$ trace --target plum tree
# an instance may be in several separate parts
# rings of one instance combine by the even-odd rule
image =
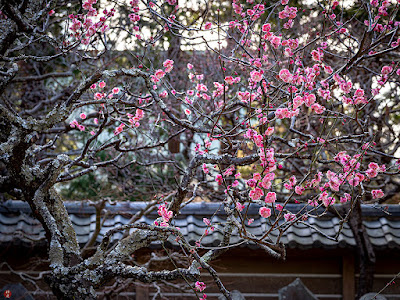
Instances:
[[[54,294],[63,299],[96,299],[95,289],[114,277],[131,278],[144,282],[186,278],[196,292],[203,292],[199,268],[209,271],[220,290],[229,299],[229,293],[209,263],[225,251],[234,228],[239,230],[243,239],[257,244],[274,257],[284,257],[285,249],[279,239],[269,240],[267,231],[262,239],[255,238],[245,227],[253,221],[247,214],[246,205],[260,205],[259,215],[281,232],[322,206],[327,212],[333,203],[343,203],[342,220],[346,222],[361,203],[381,203],[399,192],[399,1],[0,1],[0,190],[4,197],[26,200],[42,224],[49,244],[49,258],[52,270],[48,280]],[[79,179],[90,178],[95,190],[108,189],[108,195],[120,200],[145,200],[158,209],[159,217],[152,226],[133,223],[110,230],[92,256],[80,248],[59,189],[70,191],[63,194],[78,197],[72,192],[79,187]],[[200,256],[201,243],[190,245],[173,222],[183,206],[195,199],[222,201],[228,217],[225,224],[219,224],[224,243]],[[172,236],[178,239],[192,262],[187,268],[152,272],[144,267],[132,267],[128,262],[132,252]],[[307,209],[295,215],[285,208],[289,202],[306,204]],[[110,236],[134,229],[110,248]],[[84,196],[99,199],[106,196],[106,191]]]

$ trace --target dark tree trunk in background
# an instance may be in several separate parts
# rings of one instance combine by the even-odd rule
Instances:
[[[360,201],[357,201],[353,210],[349,218],[348,223],[352,231],[356,244],[356,256],[359,267],[360,276],[358,280],[356,300],[365,294],[372,291],[373,287],[375,268],[376,256],[372,245],[365,227],[362,221],[362,213]],[[339,212],[343,217],[350,209],[350,205],[346,205],[341,208]]]
[[[376,257],[373,247],[369,238],[365,227],[362,222],[362,215],[361,206],[359,201],[357,201],[351,217],[349,220],[349,224],[352,230],[357,246],[357,256],[359,264],[360,272],[360,276],[358,281],[357,296],[356,298],[359,299],[363,295],[367,293],[372,291],[373,287]]]

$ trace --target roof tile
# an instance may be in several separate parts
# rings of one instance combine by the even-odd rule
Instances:
[[[315,247],[333,248],[338,247],[351,247],[355,246],[352,232],[348,224],[344,225],[336,241],[326,238],[321,232],[332,238],[336,236],[340,228],[339,219],[328,214],[321,219],[311,217],[306,221],[297,222],[293,226],[288,228],[280,240],[291,248],[300,248],[305,249]],[[182,210],[182,214],[174,221],[175,226],[180,227],[182,233],[192,245],[202,237],[201,243],[205,246],[217,246],[223,240],[223,234],[220,230],[218,225],[215,225],[215,230],[204,236],[204,232],[208,227],[203,221],[203,216],[212,219],[213,225],[224,221],[226,216],[222,208],[217,215],[212,215],[221,204],[211,203],[196,203],[188,205]],[[0,205],[0,244],[17,240],[30,243],[31,239],[38,240],[44,238],[44,232],[40,223],[29,214],[29,208],[26,203],[17,202],[14,206],[8,202]],[[372,244],[378,248],[400,248],[400,208],[390,208],[390,214],[375,208],[364,208],[368,218],[363,221]],[[77,233],[78,242],[82,244],[86,243],[95,229],[96,217],[92,208],[79,204],[67,204],[66,206],[70,214],[72,223]],[[246,225],[246,230],[258,238],[262,237],[271,228],[264,218],[260,218],[258,214],[258,208],[250,207],[249,214],[256,219],[251,225]],[[129,219],[114,210],[112,215],[106,219],[98,237],[97,242],[101,241],[105,233],[112,228],[123,225],[128,223]],[[143,216],[139,221],[148,224],[153,224],[158,215]],[[130,209],[134,212],[144,204],[123,204],[124,212]],[[242,240],[235,229],[230,242],[234,245]],[[280,231],[276,229],[270,233],[269,238],[275,241]],[[123,234],[119,232],[112,236],[113,241],[122,238]],[[173,238],[168,241],[173,245],[177,244]],[[254,248],[255,244],[246,244],[247,247]],[[299,209],[293,206],[291,212]],[[278,224],[283,225],[282,220]]]

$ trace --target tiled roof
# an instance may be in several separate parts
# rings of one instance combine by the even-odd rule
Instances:
[[[351,229],[345,224],[336,241],[327,238],[318,231],[322,232],[329,237],[334,237],[340,228],[339,219],[328,213],[322,218],[317,219],[310,216],[306,222],[298,222],[288,229],[280,240],[289,247],[306,249],[311,248],[346,248],[356,246]],[[44,231],[40,223],[31,215],[29,206],[25,203],[20,201],[8,201],[0,205],[0,244],[30,246],[34,240],[45,244]],[[393,248],[400,248],[400,205],[390,205],[385,207],[377,206],[378,207],[362,206],[364,223],[373,246],[378,249]],[[181,231],[191,244],[200,239],[207,227],[202,220],[205,217],[209,218],[216,224],[225,220],[226,216],[220,203],[192,203],[183,208],[179,217],[174,221],[176,226],[180,227]],[[66,203],[66,206],[77,234],[78,241],[82,244],[86,243],[95,229],[95,212],[93,207],[81,202]],[[105,207],[112,213],[105,221],[97,240],[99,242],[107,231],[114,227],[126,224],[134,213],[145,207],[145,203],[126,202]],[[247,226],[247,230],[257,237],[261,236],[268,230],[269,226],[264,218],[260,218],[258,214],[258,206],[252,205],[248,212],[255,220],[251,225]],[[222,238],[222,234],[217,225],[214,231],[202,239],[202,246],[217,246]],[[141,218],[139,222],[152,224],[157,217],[156,212],[153,212],[147,216]],[[304,206],[292,204],[285,208],[294,213]],[[241,242],[239,235],[235,231],[231,239],[232,245]],[[269,236],[272,240],[276,239],[279,231],[275,230]],[[120,239],[123,234],[115,234],[113,239]],[[241,244],[250,248],[257,247],[253,244]],[[176,244],[171,238],[171,245]]]

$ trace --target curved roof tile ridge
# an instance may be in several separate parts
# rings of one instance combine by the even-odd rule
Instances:
[[[311,217],[306,221],[296,223],[285,233],[282,240],[291,248],[301,248],[306,249],[314,247],[334,248],[339,247],[354,247],[355,243],[352,232],[346,223],[336,242],[325,237],[317,231],[319,230],[332,237],[339,231],[339,218],[328,212],[324,217],[319,219]],[[0,243],[13,243],[17,245],[25,242],[31,244],[31,240],[38,240],[43,238],[44,232],[40,224],[30,213],[30,208],[27,203],[13,200],[0,203]],[[378,248],[400,248],[400,205],[368,206],[362,204],[362,209],[364,220],[363,222],[373,245]],[[223,220],[226,216],[222,203],[211,203],[201,202],[189,204],[183,208],[179,217],[174,221],[176,226],[180,227],[189,242],[193,243],[199,239],[206,228],[202,220],[204,216],[211,218],[217,222]],[[80,243],[86,243],[95,229],[95,209],[86,202],[65,202],[66,207],[70,215]],[[105,206],[112,214],[105,222],[97,241],[100,241],[104,234],[113,227],[125,224],[129,221],[129,215],[133,214],[146,207],[147,203],[141,202],[125,202]],[[255,222],[249,226],[245,226],[254,236],[261,237],[268,225],[258,214],[259,205],[251,205],[248,211],[249,215],[255,216]],[[204,238],[202,244],[206,246],[216,246],[223,237],[216,225],[216,230]],[[158,214],[154,211],[150,215],[142,217],[140,221],[151,225]],[[304,205],[298,204],[288,204],[285,208],[294,213],[304,209]],[[231,241],[232,245],[242,241],[237,233],[232,235]],[[271,239],[276,239],[276,231],[271,233]],[[247,247],[253,248],[255,246],[247,243]],[[114,239],[120,237],[115,235]]]

